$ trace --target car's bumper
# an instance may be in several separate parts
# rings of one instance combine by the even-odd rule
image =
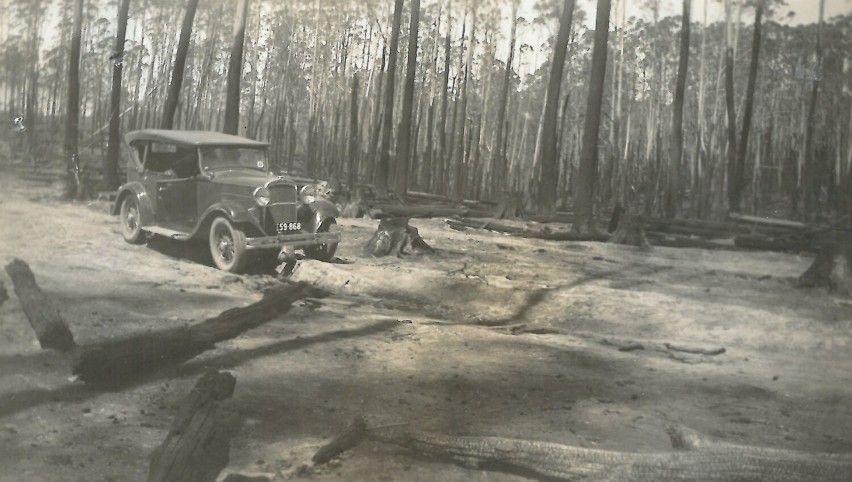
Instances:
[[[328,232],[326,233],[313,233],[283,234],[272,236],[246,238],[246,249],[252,250],[257,249],[279,248],[284,247],[302,248],[308,246],[337,243],[341,241],[341,232]]]

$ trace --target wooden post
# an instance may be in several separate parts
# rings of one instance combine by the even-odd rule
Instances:
[[[42,348],[51,348],[63,351],[70,351],[76,347],[72,334],[51,297],[43,293],[37,284],[33,274],[28,265],[20,259],[15,259],[4,268],[12,280],[15,292],[22,306],[23,310],[36,334]],[[4,295],[0,295],[1,300]]]
[[[236,380],[230,373],[211,371],[202,376],[182,404],[165,440],[152,454],[147,482],[170,482],[174,481],[215,482],[219,474],[228,463],[230,439],[235,431],[234,420],[220,407],[220,403],[233,395]]]

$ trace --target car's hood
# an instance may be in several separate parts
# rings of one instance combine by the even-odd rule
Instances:
[[[279,177],[273,174],[247,169],[236,169],[232,170],[221,170],[213,171],[213,182],[250,187],[257,187],[262,186],[270,181],[280,179]],[[281,181],[291,184],[285,180]]]

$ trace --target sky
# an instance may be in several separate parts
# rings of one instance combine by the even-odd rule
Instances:
[[[817,22],[819,17],[819,0],[786,0],[787,6],[781,7],[776,16],[777,21],[791,24],[810,23]],[[724,20],[724,3],[719,0],[692,0],[692,20],[701,23],[704,19],[704,5],[706,1],[708,14],[707,18],[708,22]],[[829,19],[835,15],[852,13],[852,0],[825,0],[825,20]],[[642,7],[648,0],[624,0],[628,6],[627,16],[635,16],[651,19],[649,8]],[[679,0],[661,0],[661,17],[673,15],[680,15],[683,3]],[[578,4],[588,13],[587,22],[588,26],[592,26],[594,22],[594,6],[596,2],[589,0],[579,0]],[[743,12],[744,21],[752,16],[751,12]],[[791,11],[795,12],[795,16],[787,17],[787,13]],[[613,10],[618,1],[613,0]]]

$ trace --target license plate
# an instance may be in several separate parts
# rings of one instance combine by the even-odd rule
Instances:
[[[280,233],[295,231],[300,231],[302,227],[300,222],[295,222],[285,223],[277,223],[277,232]]]

